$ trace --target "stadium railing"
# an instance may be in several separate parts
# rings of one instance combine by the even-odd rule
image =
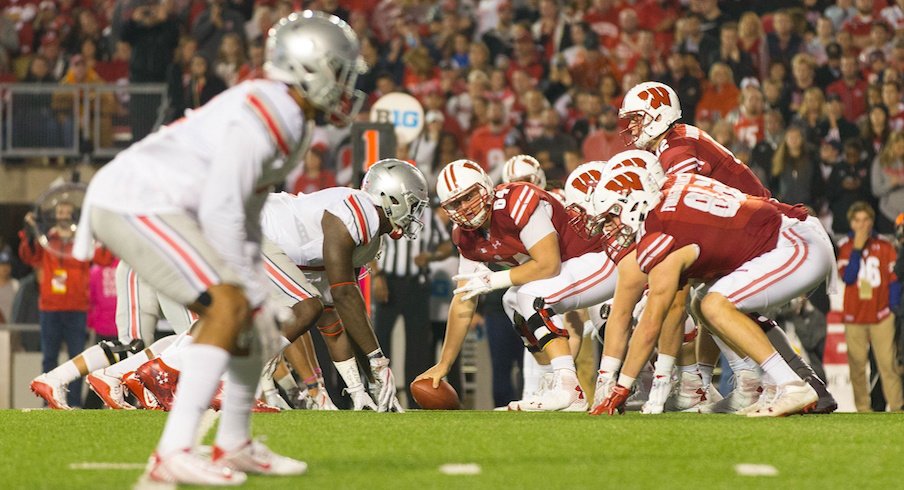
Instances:
[[[158,127],[163,120],[168,103],[166,86],[162,84],[84,84],[62,85],[15,83],[0,84],[0,112],[2,119],[0,158],[68,158],[87,157],[93,159],[110,159],[143,135]]]

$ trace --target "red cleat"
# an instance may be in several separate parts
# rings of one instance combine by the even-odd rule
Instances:
[[[252,407],[252,412],[257,413],[276,413],[282,411],[277,407],[269,405],[258,399],[257,399]]]
[[[137,399],[139,404],[145,409],[152,410],[162,410],[157,400],[152,393],[148,391],[135,372],[133,371],[123,375],[123,383],[132,395]]]
[[[166,411],[171,410],[179,378],[179,371],[168,366],[159,358],[155,358],[140,366],[135,372],[148,391],[152,393],[157,400],[160,406]]]
[[[96,372],[88,375],[86,379],[90,387],[104,402],[109,408],[117,410],[133,410],[136,408],[127,402],[126,402],[121,380],[115,377],[107,375],[102,369]]]
[[[31,382],[30,387],[31,391],[45,400],[49,408],[56,410],[72,410],[66,400],[67,389],[61,382],[45,374],[41,374]]]

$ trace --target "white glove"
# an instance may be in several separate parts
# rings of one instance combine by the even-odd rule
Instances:
[[[462,294],[461,300],[466,301],[471,299],[476,296],[488,293],[495,290],[511,287],[512,285],[510,270],[494,272],[486,269],[469,273],[459,274],[452,278],[453,281],[467,281],[465,285],[455,289],[452,294]]]
[[[281,334],[281,328],[283,324],[294,320],[294,313],[290,308],[279,305],[267,298],[261,306],[254,311],[252,321],[257,340],[261,349],[263,359],[270,361],[289,345],[288,340]]]

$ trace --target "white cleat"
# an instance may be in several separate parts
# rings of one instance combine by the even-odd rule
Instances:
[[[277,389],[273,388],[274,389],[265,389],[263,392],[264,400],[266,404],[280,409],[281,410],[292,410],[292,407],[288,403],[279,393]]]
[[[526,406],[530,403],[535,401],[541,397],[544,392],[554,384],[555,377],[553,373],[546,373],[542,376],[536,391],[528,394],[527,396],[520,400],[511,401],[506,407],[500,407],[495,410],[500,410],[519,411],[523,410],[522,406]]]
[[[757,402],[763,390],[761,385],[762,381],[760,374],[756,370],[750,369],[735,371],[735,389],[726,397],[722,400],[714,404],[712,408],[712,413],[734,413]]]
[[[671,394],[674,383],[671,375],[654,375],[652,384],[647,401],[642,405],[641,414],[660,414],[664,411],[666,402]]]
[[[128,410],[133,410],[136,408],[125,401],[124,388],[121,380],[116,377],[107,375],[103,369],[90,374],[85,378],[92,391],[100,397],[109,408],[119,410],[123,409]]]
[[[816,406],[818,399],[818,395],[814,389],[805,381],[795,381],[778,386],[775,397],[758,410],[747,414],[748,417],[780,417],[802,413]]]
[[[701,413],[713,413],[713,408],[719,401],[723,400],[723,396],[721,394],[712,383],[711,383],[704,388],[706,400],[687,411]]]
[[[773,401],[777,393],[777,386],[773,384],[774,385],[764,385],[762,392],[756,403],[745,408],[739,410],[734,414],[744,416],[757,411],[765,407]]]
[[[361,411],[366,410],[377,411],[377,405],[370,396],[364,389],[363,386],[353,391],[347,389],[343,391],[351,397],[353,404],[353,411]]]
[[[554,374],[552,385],[546,389],[535,399],[520,405],[520,410],[529,411],[587,411],[587,403],[575,373],[567,371]]]
[[[644,403],[648,401],[652,387],[653,378],[653,374],[652,370],[644,369],[640,373],[634,385],[634,391],[628,398],[625,403],[625,410],[630,411],[637,411],[641,409]]]
[[[61,381],[54,377],[45,374],[41,374],[33,380],[30,384],[31,391],[45,400],[49,408],[56,410],[69,410],[73,409],[67,404],[66,396],[68,389]]]
[[[703,380],[699,373],[680,372],[676,388],[669,397],[665,405],[665,410],[670,412],[677,411],[684,411],[699,412],[698,407],[708,400],[707,392],[703,384]]]
[[[217,447],[213,447],[213,462],[239,472],[264,475],[281,476],[303,475],[307,469],[307,463],[276,454],[259,441],[253,440],[248,442],[237,450],[226,452]]]
[[[599,370],[596,382],[593,402],[590,410],[596,409],[608,396],[617,383],[616,375],[617,373]]]
[[[179,451],[162,458],[155,452],[150,458],[145,474],[142,478],[152,483],[181,484],[215,486],[235,486],[240,485],[246,481],[247,477],[245,473],[212,462],[207,459],[197,455],[187,450]]]

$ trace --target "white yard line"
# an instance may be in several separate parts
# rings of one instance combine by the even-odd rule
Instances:
[[[779,473],[775,467],[767,464],[751,464],[738,464],[734,467],[737,474],[741,476],[777,476]]]
[[[481,469],[480,465],[472,463],[467,463],[465,464],[444,464],[439,467],[439,471],[444,474],[451,475],[476,475],[481,473]]]
[[[79,463],[72,463],[68,466],[70,470],[129,470],[144,469],[146,465],[145,463],[126,463],[104,462],[83,462]]]

